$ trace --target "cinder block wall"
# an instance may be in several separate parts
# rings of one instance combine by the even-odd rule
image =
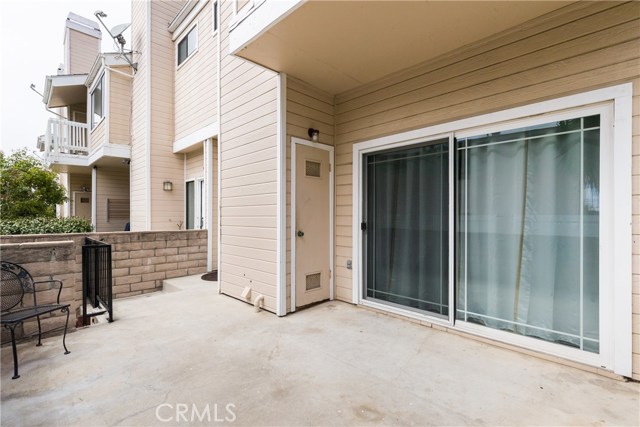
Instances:
[[[19,264],[28,270],[36,281],[52,278],[64,281],[60,302],[71,305],[70,330],[76,326],[76,316],[81,314],[82,298],[82,247],[86,237],[112,244],[112,259],[113,293],[114,299],[162,290],[164,279],[205,273],[207,262],[207,230],[185,230],[183,231],[119,232],[68,234],[0,236],[0,258],[4,261],[9,261]],[[43,330],[64,325],[63,313],[57,313],[53,316],[42,319]],[[57,294],[54,290],[38,292],[38,303],[54,303]],[[25,322],[24,327],[17,330],[20,337],[38,330],[35,322]],[[6,342],[8,338],[3,330],[1,342]],[[113,315],[117,320],[117,309]]]

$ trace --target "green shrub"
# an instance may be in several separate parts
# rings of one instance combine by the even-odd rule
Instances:
[[[35,234],[81,233],[94,231],[90,220],[78,217],[59,218],[53,217],[25,217],[27,218],[5,219],[0,219],[0,235]]]

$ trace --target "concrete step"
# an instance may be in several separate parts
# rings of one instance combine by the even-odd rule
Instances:
[[[216,290],[218,285],[217,282],[201,280],[202,274],[195,275],[182,277],[169,279],[165,279],[163,282],[163,292],[174,292],[188,290],[207,289]]]

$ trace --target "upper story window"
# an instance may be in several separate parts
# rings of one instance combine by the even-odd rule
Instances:
[[[215,1],[213,4],[213,33],[215,33],[218,29],[219,24],[218,13],[218,1]]]
[[[104,80],[104,73],[98,81],[91,93],[91,128],[93,129],[96,125],[102,118],[104,115],[104,98],[103,94]]]
[[[198,43],[197,30],[197,24],[186,34],[178,44],[177,61],[177,65],[179,66],[183,63],[192,55],[196,52]]]

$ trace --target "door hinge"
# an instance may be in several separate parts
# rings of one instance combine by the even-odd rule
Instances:
[[[362,231],[366,231],[367,229],[367,223],[363,221],[362,223],[361,221],[361,229]]]
[[[329,270],[329,279],[332,279],[332,270]]]
[[[332,170],[332,164],[330,163],[328,164],[329,170],[330,173]]]

